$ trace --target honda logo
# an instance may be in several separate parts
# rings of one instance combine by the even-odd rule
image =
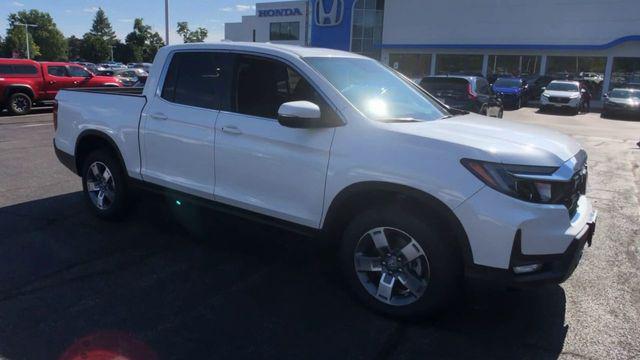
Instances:
[[[344,0],[316,0],[315,13],[314,17],[316,25],[321,26],[334,26],[339,25],[342,21],[344,13]],[[331,2],[331,8],[327,13],[325,3],[328,3]]]

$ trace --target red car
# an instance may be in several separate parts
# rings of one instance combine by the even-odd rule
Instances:
[[[122,82],[113,76],[99,76],[95,75],[80,65],[62,62],[39,62],[23,59],[0,59],[0,110],[5,107],[12,115],[23,115],[29,113],[34,104],[43,104],[53,101],[59,90],[64,88],[85,87],[123,87]]]

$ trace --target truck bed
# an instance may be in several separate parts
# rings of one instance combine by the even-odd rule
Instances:
[[[74,156],[78,141],[82,136],[96,132],[106,135],[117,147],[120,151],[130,177],[140,178],[140,163],[138,130],[142,111],[147,101],[146,96],[142,94],[143,88],[117,88],[89,88],[67,89],[59,91],[56,98],[58,105],[58,127],[56,131],[55,144],[58,149]]]

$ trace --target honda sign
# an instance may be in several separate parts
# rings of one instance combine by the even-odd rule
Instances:
[[[344,16],[344,0],[317,0],[316,3],[315,12],[314,16],[316,25],[321,26],[335,26],[340,24]],[[327,5],[330,5],[330,10],[327,11]]]

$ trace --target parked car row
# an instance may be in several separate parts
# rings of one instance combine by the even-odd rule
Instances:
[[[514,77],[500,77],[493,79],[493,84],[489,84],[488,80],[481,76],[448,75],[426,76],[419,82],[420,86],[441,102],[449,107],[494,117],[502,118],[505,107],[517,109],[527,105],[531,100],[539,100],[539,110],[543,112],[553,109],[567,109],[576,114],[583,110],[589,111],[592,91],[586,81],[572,80],[555,80],[550,76],[534,76],[526,78]],[[640,114],[640,90],[631,87],[614,89],[604,96],[602,117],[606,117],[620,114]],[[584,77],[591,76],[595,79],[599,74],[583,73]]]
[[[39,62],[22,59],[0,59],[0,108],[6,108],[12,115],[23,115],[29,113],[33,105],[51,103],[60,89],[86,87],[122,87],[123,83],[120,79],[110,76],[102,76],[94,74],[85,67],[78,64],[61,62]]]

